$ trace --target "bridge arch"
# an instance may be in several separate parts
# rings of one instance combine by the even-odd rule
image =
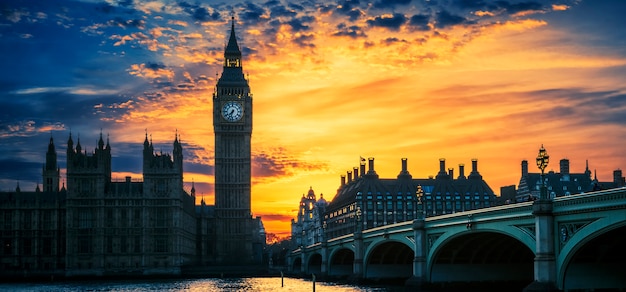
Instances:
[[[353,267],[355,256],[354,251],[349,248],[343,247],[333,251],[329,256],[329,265],[328,274],[332,276],[338,276],[340,277],[345,276],[349,276],[353,274]]]
[[[306,260],[306,268],[305,273],[310,274],[317,274],[317,275],[321,274],[322,268],[322,255],[316,252],[309,255],[308,256]]]
[[[609,216],[603,217],[584,226],[569,238],[557,258],[558,283],[561,289],[567,290],[572,289],[579,289],[626,288],[626,273],[623,268],[626,263],[626,227],[626,216],[622,209]],[[562,235],[559,229],[558,236]]]
[[[438,241],[430,251],[430,261],[427,268],[429,272],[431,283],[460,283],[473,282],[492,284],[496,282],[504,283],[509,287],[524,287],[533,281],[534,261],[534,246],[529,248],[528,243],[501,230],[489,229],[481,229],[479,230],[469,230],[458,232],[448,232],[451,234]]]
[[[301,272],[302,266],[302,261],[300,256],[296,257],[295,258],[291,264],[291,271],[298,273]]]
[[[382,240],[369,245],[364,256],[364,278],[369,279],[398,280],[404,281],[412,276],[413,272],[413,266],[414,252],[410,245],[400,240]]]

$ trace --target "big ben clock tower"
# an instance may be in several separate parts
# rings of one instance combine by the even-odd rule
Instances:
[[[244,76],[242,66],[242,54],[239,48],[235,33],[233,16],[230,35],[224,54],[223,72],[217,83],[213,99],[213,121],[215,137],[215,207],[216,231],[215,259],[218,264],[237,265],[252,263],[253,259],[253,220],[251,216],[251,148],[252,118],[252,98],[248,82]]]

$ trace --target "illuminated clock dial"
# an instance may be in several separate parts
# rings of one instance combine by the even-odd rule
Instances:
[[[232,101],[228,101],[230,102],[225,103],[222,108],[222,115],[224,119],[230,122],[234,122],[238,121],[242,118],[243,114],[243,110],[242,105],[238,102]]]

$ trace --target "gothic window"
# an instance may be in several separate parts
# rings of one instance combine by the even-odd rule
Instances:
[[[4,214],[4,230],[12,230],[13,228],[12,223],[12,216],[11,212],[7,211]]]
[[[163,253],[168,251],[167,236],[158,236],[157,238],[156,236],[154,248],[155,252],[159,253]]]
[[[44,238],[42,241],[42,251],[43,255],[51,255],[52,253],[52,239],[50,238]]]
[[[140,248],[141,244],[140,238],[139,236],[135,236],[133,242],[133,251],[134,253],[138,253],[140,252]]]
[[[32,215],[30,211],[24,211],[23,216],[23,228],[26,229],[31,229],[32,227]]]
[[[51,213],[50,211],[41,211],[43,212],[41,226],[42,224],[42,229],[47,229],[45,230],[52,229],[53,224]]]
[[[3,244],[3,254],[8,255],[12,254],[12,239],[4,239]]]
[[[80,210],[79,213],[79,228],[82,229],[92,228],[92,211],[90,210]]]
[[[22,240],[23,254],[26,255],[31,255],[32,253],[32,240],[29,238],[25,238]]]
[[[127,240],[126,236],[122,236],[120,239],[120,252],[122,253],[126,253],[127,251]]]
[[[90,253],[91,251],[91,238],[88,236],[83,236],[78,238],[78,253]]]
[[[109,253],[113,253],[113,240],[112,236],[107,236],[106,239],[106,252]]]

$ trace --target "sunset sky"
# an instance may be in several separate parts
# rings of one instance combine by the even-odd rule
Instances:
[[[404,0],[348,1],[193,1],[95,0],[21,1],[0,1],[0,191],[10,191],[19,183],[22,190],[31,192],[41,180],[41,170],[50,136],[54,137],[60,166],[64,170],[66,144],[70,131],[86,150],[93,151],[101,132],[111,140],[114,179],[141,178],[142,144],[147,130],[159,152],[169,153],[177,130],[185,147],[184,183],[187,190],[194,181],[198,194],[213,204],[213,136],[211,96],[221,67],[232,15],[254,99],[252,212],[263,219],[267,232],[287,236],[301,196],[311,187],[330,201],[340,185],[340,176],[358,165],[359,157],[375,157],[375,169],[381,177],[394,178],[400,171],[402,157],[408,158],[408,168],[413,177],[425,178],[438,172],[440,157],[458,174],[458,163],[469,166],[475,157],[482,176],[498,195],[501,187],[519,183],[521,159],[533,162],[542,143],[552,158],[548,170],[559,171],[558,159],[569,158],[572,172],[584,172],[586,159],[601,181],[612,181],[612,171],[626,166],[626,1],[563,0],[559,1]]]

